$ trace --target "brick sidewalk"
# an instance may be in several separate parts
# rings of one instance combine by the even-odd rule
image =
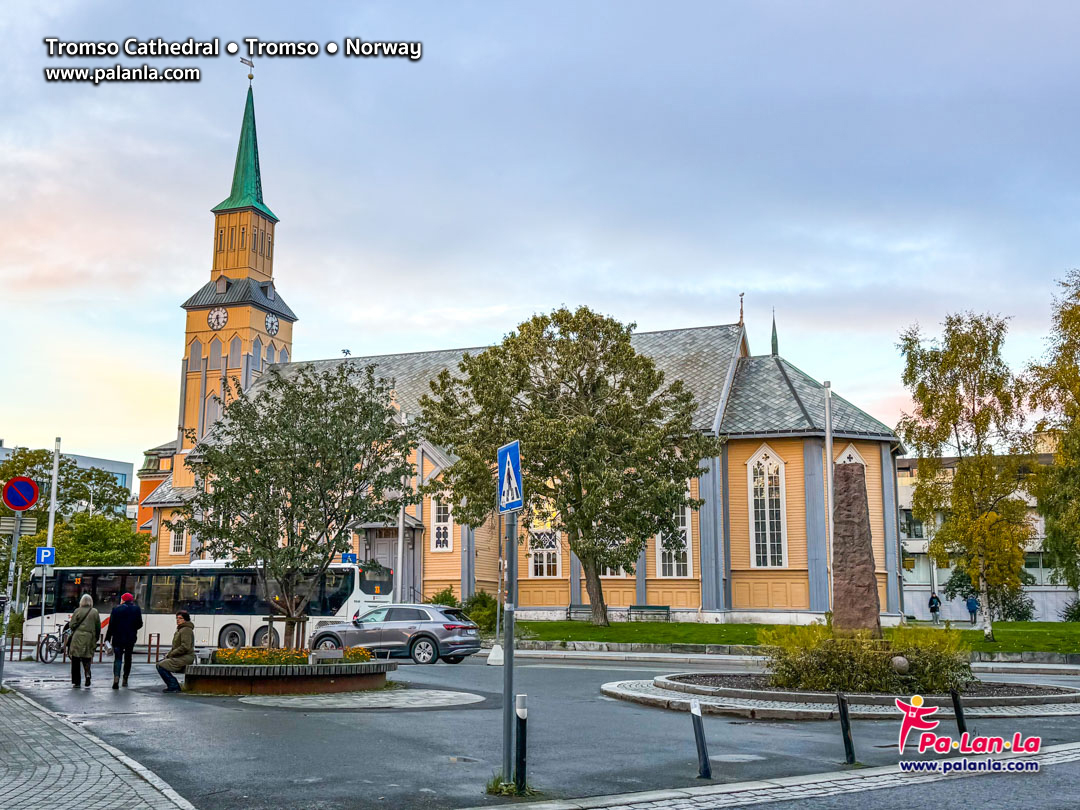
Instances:
[[[115,810],[195,810],[194,806],[181,797],[156,775],[88,732],[70,723],[18,693],[10,692],[0,695],[0,806],[6,810]]]

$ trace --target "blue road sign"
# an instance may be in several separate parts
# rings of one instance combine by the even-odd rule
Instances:
[[[24,476],[16,476],[4,484],[0,495],[5,505],[14,511],[25,511],[34,506],[38,499],[39,493],[38,485],[31,479]]]
[[[519,442],[516,440],[499,448],[497,452],[498,486],[498,513],[505,513],[517,511],[523,509],[523,492]]]
[[[354,564],[358,564],[358,555],[355,553],[342,553],[341,557],[341,561],[344,565],[349,563]]]
[[[36,547],[36,554],[35,565],[55,565],[55,547],[44,546],[46,547]]]

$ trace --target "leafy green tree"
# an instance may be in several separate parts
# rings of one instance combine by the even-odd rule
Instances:
[[[1031,364],[1028,371],[1031,385],[1031,404],[1042,411],[1043,417],[1039,426],[1055,441],[1053,465],[1039,469],[1035,489],[1039,510],[1046,520],[1043,547],[1052,570],[1051,581],[1066,584],[1074,590],[1080,589],[1080,270],[1074,270],[1059,282],[1060,294],[1055,298],[1051,332],[1044,362]]]
[[[99,468],[80,469],[72,458],[61,455],[59,462],[57,490],[57,514],[61,520],[78,511],[88,511],[91,494],[94,502],[94,511],[124,514],[131,494],[127,488],[119,485],[112,474]],[[41,489],[38,503],[24,515],[37,518],[39,525],[47,520],[53,464],[53,451],[44,449],[16,448],[9,457],[0,463],[0,483],[16,476],[26,476],[36,481]],[[0,502],[0,514],[9,515],[10,511]]]
[[[980,601],[984,612],[988,612],[991,621],[1031,621],[1034,617],[1034,600],[1023,590],[1023,585],[1035,584],[1035,578],[1022,569],[1020,570],[1020,587],[988,587],[987,602]],[[980,596],[964,566],[956,566],[942,589],[945,600],[958,598],[965,600],[971,596]]]
[[[420,401],[428,438],[451,451],[457,458],[437,486],[454,502],[457,521],[476,528],[491,516],[496,496],[494,462],[499,445],[520,439],[525,503],[521,524],[526,528],[539,520],[560,532],[581,562],[595,625],[608,624],[600,577],[604,566],[632,571],[649,536],[662,537],[666,549],[682,544],[675,518],[678,509],[701,504],[687,494],[687,482],[701,473],[701,460],[719,453],[719,441],[694,429],[691,419],[696,407],[693,395],[678,379],[668,384],[651,359],[636,353],[630,340],[634,324],[625,325],[583,307],[574,311],[564,308],[528,320],[496,346],[463,357],[456,376],[445,370],[432,384],[432,393]]]
[[[322,575],[337,555],[350,550],[354,524],[396,520],[402,497],[410,505],[416,496],[402,493],[402,480],[414,471],[409,459],[417,444],[417,427],[402,420],[392,402],[392,382],[374,377],[374,366],[361,367],[345,362],[326,369],[301,365],[286,376],[273,369],[246,393],[232,387],[222,417],[186,461],[198,483],[196,495],[168,525],[175,531],[185,530],[213,557],[231,559],[239,566],[256,566],[265,599],[286,617],[302,617],[311,597],[307,587],[312,572]],[[287,623],[286,645],[292,646],[292,623]]]
[[[903,381],[914,401],[913,413],[903,415],[898,428],[905,441],[919,456],[918,475],[913,495],[913,514],[928,527],[937,525],[929,542],[929,554],[943,567],[951,556],[958,559],[978,591],[982,605],[990,605],[990,588],[1019,589],[1025,549],[1034,532],[1022,492],[1024,472],[1031,468],[1030,435],[1024,432],[1025,404],[1022,386],[1000,354],[1007,331],[1007,320],[995,316],[966,313],[947,315],[941,339],[925,342],[917,324],[902,333],[899,346],[905,361]],[[982,611],[982,629],[987,640],[994,640],[989,611]],[[944,455],[957,458],[954,468],[946,471],[941,462]]]

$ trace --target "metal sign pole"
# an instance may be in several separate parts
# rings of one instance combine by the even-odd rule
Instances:
[[[827,569],[828,583],[828,610],[833,610],[834,593],[833,595],[834,571],[833,547],[834,527],[833,443],[831,409],[831,385],[829,381],[825,381],[823,385],[825,390],[825,462],[827,505],[828,551]]]
[[[57,501],[57,487],[61,440],[60,436],[55,438],[52,477],[50,489],[50,501],[47,536],[47,547],[53,547],[54,526]],[[48,566],[42,565],[42,588],[39,642],[44,636],[44,630],[46,595],[48,574]]]
[[[517,515],[515,511],[506,515],[506,569],[507,573],[505,603],[504,640],[503,728],[503,759],[502,782],[509,783],[512,777],[512,756],[515,715],[513,678],[514,648],[514,617],[516,593],[517,563]]]
[[[3,687],[4,669],[4,662],[6,657],[7,637],[7,631],[11,607],[12,587],[16,569],[18,548],[21,533],[22,511],[15,511],[15,526],[11,544],[11,550],[6,587],[6,597],[3,609],[2,622],[2,628],[0,628],[0,687]]]

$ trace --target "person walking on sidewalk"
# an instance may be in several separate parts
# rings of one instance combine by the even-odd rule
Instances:
[[[975,625],[980,604],[976,596],[972,595],[966,601],[966,606],[970,616],[971,625]]]
[[[167,693],[181,692],[181,686],[175,677],[174,673],[183,672],[189,664],[193,663],[195,659],[194,626],[187,611],[177,611],[176,616],[176,624],[177,628],[173,636],[171,648],[166,656],[157,663],[156,670],[167,686],[163,691]]]
[[[88,689],[91,684],[91,663],[101,631],[101,622],[99,613],[93,606],[93,600],[90,594],[83,594],[77,608],[68,623],[71,633],[68,643],[68,654],[71,660],[71,676],[73,688],[80,688],[80,669],[85,676],[85,685]]]
[[[138,631],[143,625],[141,610],[134,602],[134,596],[130,593],[125,593],[121,598],[121,605],[111,612],[105,640],[111,642],[114,656],[112,689],[119,689],[122,670],[123,686],[127,688],[132,664],[133,648],[137,639]]]
[[[939,616],[941,604],[941,600],[936,593],[932,593],[929,599],[928,607],[931,614],[933,625],[939,625]]]

